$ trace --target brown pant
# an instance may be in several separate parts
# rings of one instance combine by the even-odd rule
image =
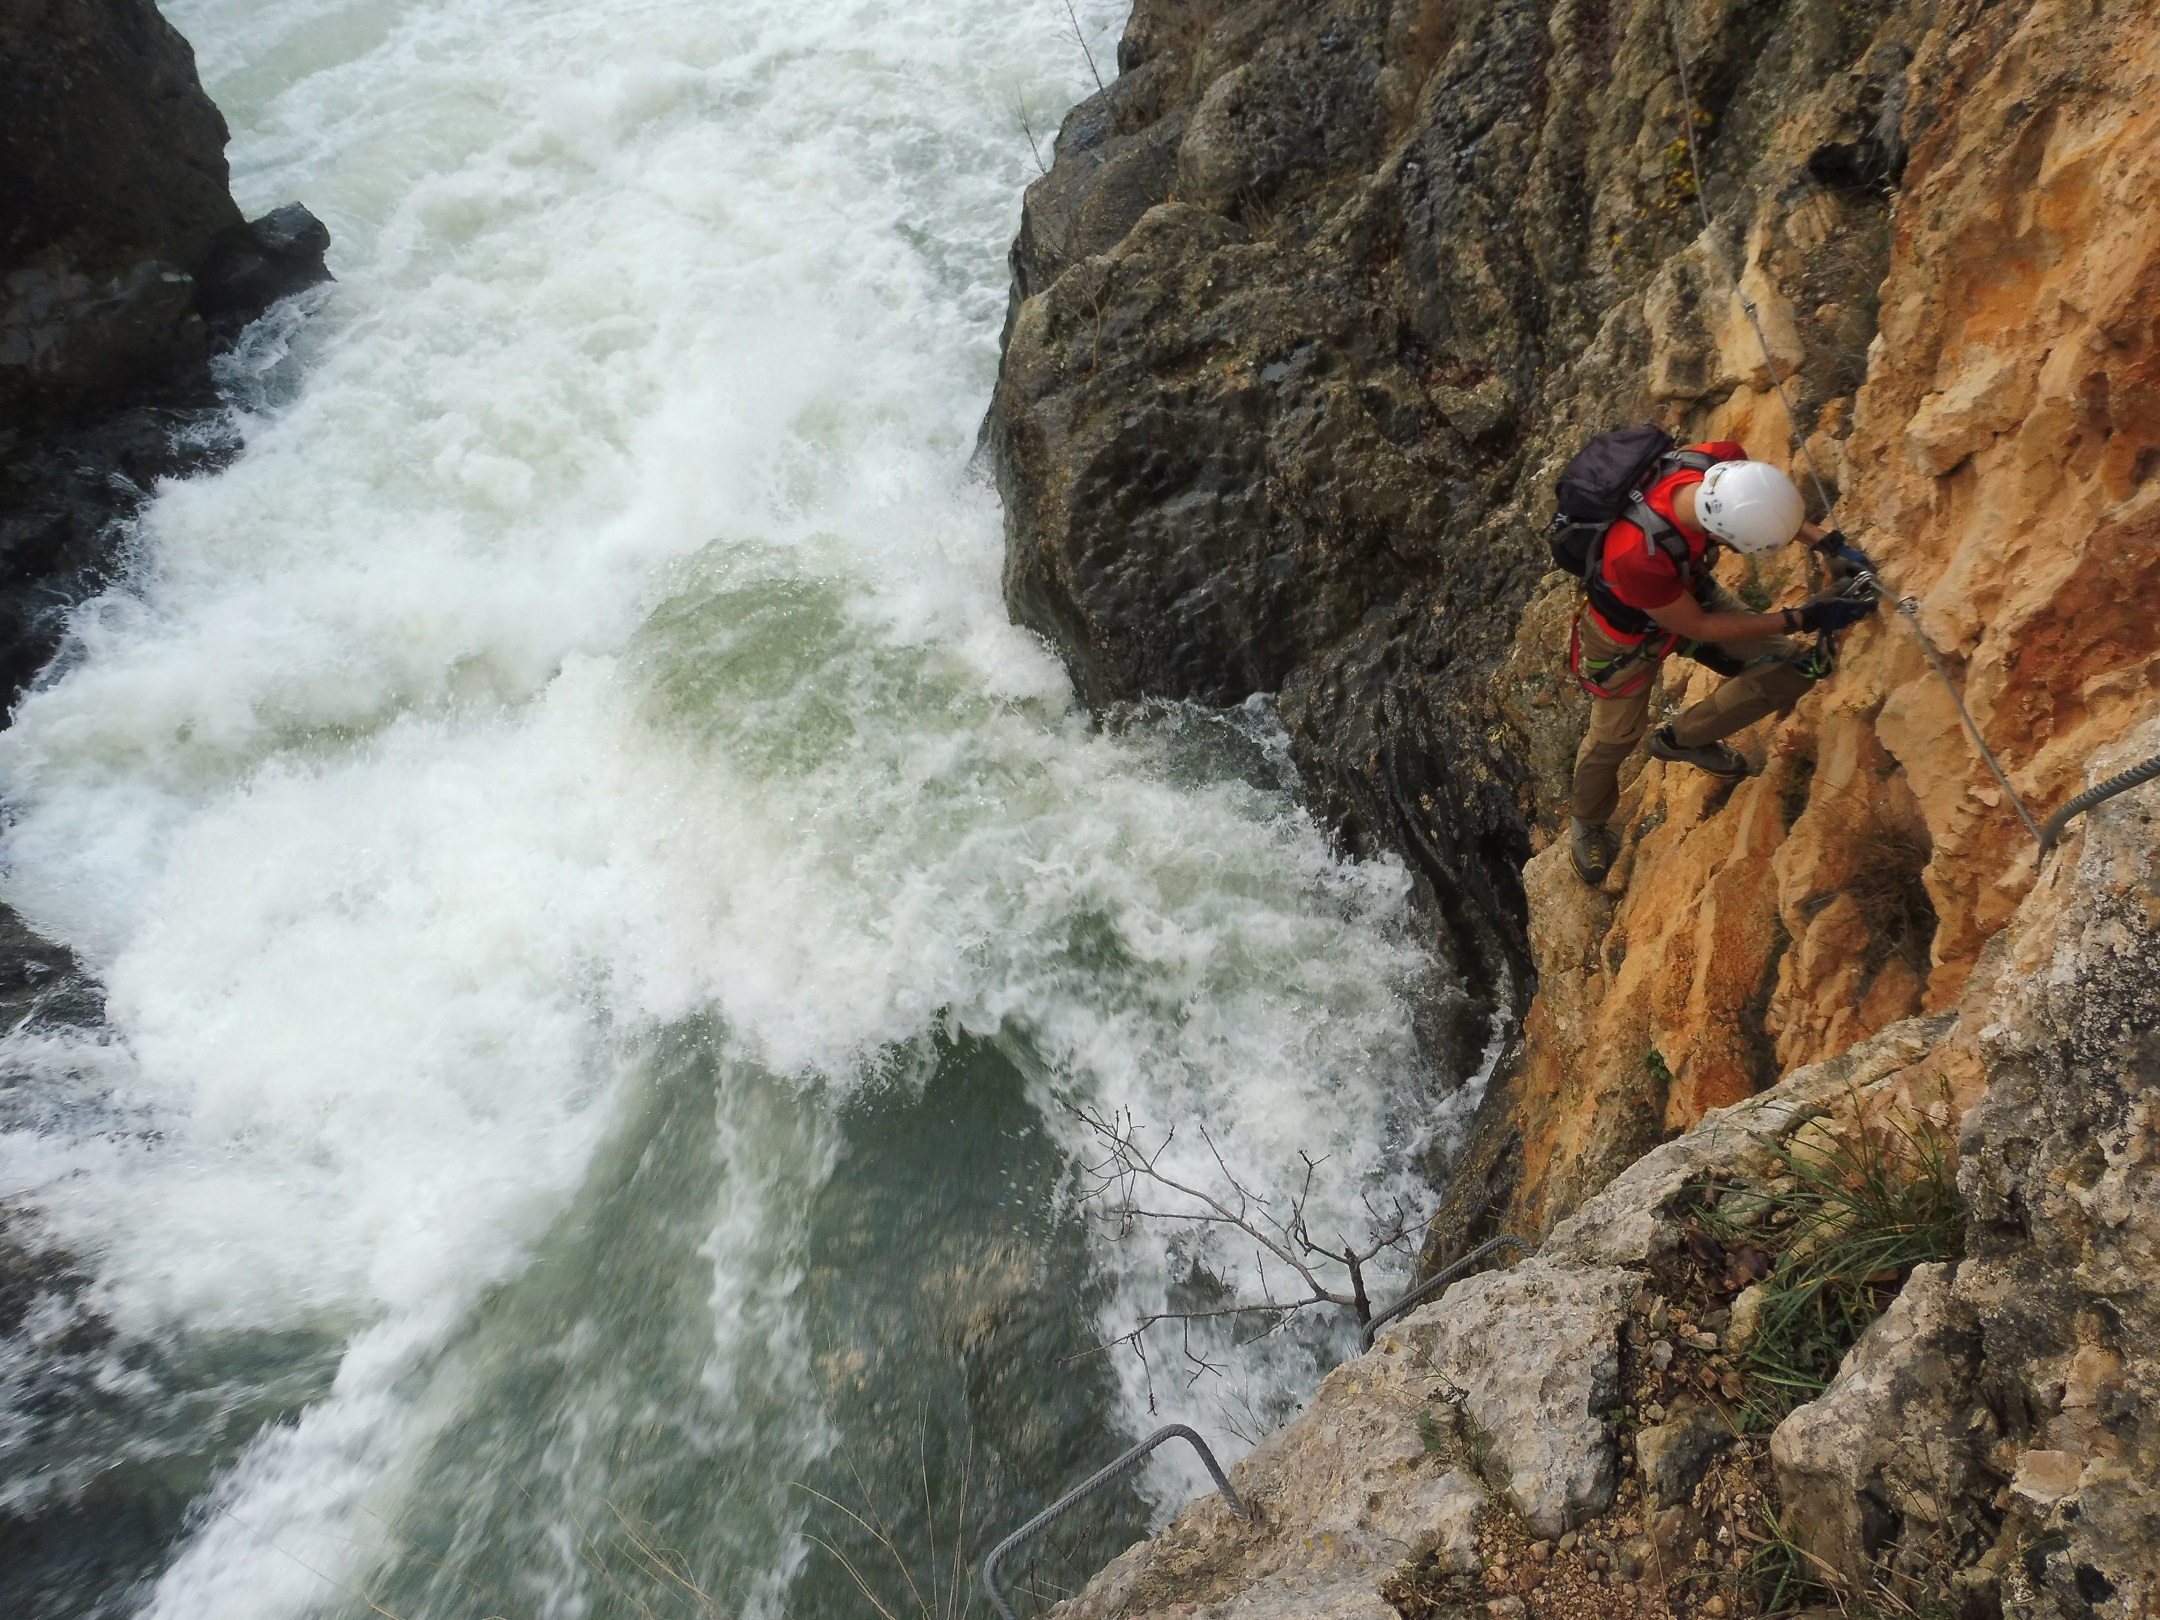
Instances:
[[[1789,637],[1774,635],[1715,644],[1728,655],[1749,661],[1749,667],[1725,681],[1707,697],[1685,710],[1673,723],[1674,739],[1683,747],[1697,747],[1733,734],[1768,714],[1791,707],[1813,682],[1787,661],[1799,650]],[[1653,664],[1652,677],[1627,696],[1593,699],[1589,728],[1578,753],[1570,806],[1570,815],[1590,823],[1605,823],[1618,806],[1620,767],[1647,734],[1650,701],[1657,683]],[[1607,636],[1588,612],[1580,616],[1581,653],[1586,661],[1618,657],[1628,646]],[[1713,584],[1706,609],[1714,613],[1751,611],[1722,587]]]

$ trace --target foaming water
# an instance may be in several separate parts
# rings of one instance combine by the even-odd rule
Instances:
[[[1260,1288],[1250,1249],[1200,1229],[1107,1230],[1087,1219],[1081,1104],[1178,1131],[1165,1162],[1284,1198],[1316,1158],[1315,1228],[1358,1230],[1369,1200],[1418,1202],[1438,1097],[1412,1019],[1450,992],[1409,928],[1400,869],[1342,864],[1295,804],[1270,713],[1143,712],[1095,727],[1044,647],[1005,622],[996,502],[967,469],[1005,299],[1004,253],[1037,131],[1090,84],[1064,5],[645,3],[194,0],[173,8],[235,128],[235,185],[250,210],[301,196],[332,225],[338,287],[262,324],[228,365],[248,448],[226,473],[168,490],[150,512],[130,581],[81,613],[67,661],[4,733],[6,898],[91,966],[108,992],[101,1031],[17,1033],[0,1187],[52,1260],[51,1328],[8,1387],[65,1376],[111,1397],[0,1435],[13,1479],[0,1513],[68,1526],[117,1489],[147,1528],[116,1551],[87,1529],[17,1594],[28,1613],[247,1616],[875,1612],[871,1596],[965,1579],[967,1557],[1154,1414],[1195,1420],[1234,1452],[1291,1410],[1349,1338],[1318,1318],[1239,1349],[1211,1327],[1212,1376],[1092,1350],[1149,1309]],[[1194,1482],[1170,1460],[1097,1514],[1105,1554]],[[1105,62],[1122,13],[1094,4],[1075,16]]]

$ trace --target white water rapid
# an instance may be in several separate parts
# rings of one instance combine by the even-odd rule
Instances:
[[[1251,1243],[1152,1222],[1120,1234],[1075,1205],[1089,1140],[1061,1103],[1125,1111],[1196,1178],[1227,1166],[1281,1203],[1316,1157],[1315,1229],[1362,1231],[1366,1199],[1420,1201],[1438,1097],[1411,1025],[1447,988],[1411,929],[1401,868],[1343,863],[1294,802],[1270,713],[1164,711],[1091,724],[1049,650],[1009,624],[999,593],[1000,513],[970,455],[993,375],[1018,196],[1091,70],[1059,0],[167,0],[233,126],[235,188],[250,214],[297,197],[331,225],[336,287],[261,324],[229,369],[247,446],[229,470],[169,489],[148,513],[128,580],[81,614],[69,658],[0,737],[6,899],[106,987],[104,1024],[12,1036],[0,1196],[67,1277],[0,1364],[11,1389],[66,1386],[52,1410],[0,1424],[0,1512],[43,1529],[18,1613],[225,1620],[304,1616],[866,1615],[914,1580],[941,1604],[987,1541],[1156,1420],[1189,1419],[1234,1456],[1297,1404],[1352,1338],[1339,1311],[1235,1350],[1226,1323],[1201,1330],[1221,1370],[1194,1377],[1167,1325],[1149,1353],[1082,1354],[1147,1311],[1259,1290]],[[1181,1458],[1101,1510],[1099,1560],[1198,1482]],[[1077,27],[1107,74],[1123,9],[1083,3]]]

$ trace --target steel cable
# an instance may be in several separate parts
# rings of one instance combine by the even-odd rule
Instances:
[[[1460,1258],[1431,1278],[1413,1288],[1371,1319],[1366,1326],[1363,1335],[1364,1347],[1369,1351],[1379,1328],[1454,1280],[1482,1259],[1504,1247],[1511,1247],[1520,1252],[1528,1252],[1531,1246],[1525,1239],[1510,1235],[1504,1235],[1490,1240]]]
[[[2043,852],[2051,848],[2071,819],[2107,800],[2144,783],[2160,778],[2160,755],[2107,779],[2077,795],[2053,815],[2038,835]]]
[[[1791,439],[1804,460],[1827,519],[1834,509],[1820,468],[1802,431],[1754,302],[1747,296],[1718,236],[1707,201],[1707,189],[1695,131],[1696,115],[1682,47],[1678,7],[1668,10],[1668,29],[1682,102],[1691,176],[1706,239],[1741,305],[1756,336],[1772,382],[1787,416]],[[1949,693],[1965,729],[2019,817],[2045,854],[2053,840],[2045,836],[1986,742],[1933,643],[1918,622],[1919,598],[1909,595],[1896,599],[1897,609],[1917,637],[1931,667]],[[1885,595],[1889,593],[1885,582],[1869,571],[1857,576]]]

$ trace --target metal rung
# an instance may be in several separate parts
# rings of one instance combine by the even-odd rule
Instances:
[[[1120,1477],[1160,1445],[1173,1438],[1188,1440],[1239,1518],[1250,1520],[1249,1512],[1205,1441],[1194,1430],[1179,1423],[1161,1428],[1022,1525],[993,1548],[981,1563],[981,1580],[1002,1620],[1018,1620],[997,1582],[998,1565],[1014,1549],[1037,1534],[1090,1495]]]

